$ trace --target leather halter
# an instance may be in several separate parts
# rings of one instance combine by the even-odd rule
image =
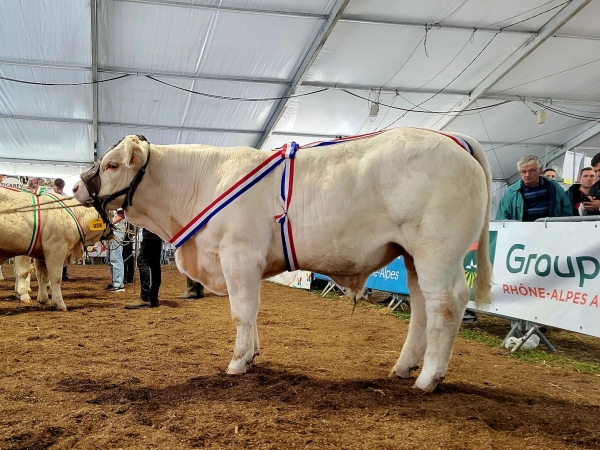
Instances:
[[[135,175],[128,187],[122,189],[114,193],[101,196],[98,195],[101,188],[101,182],[99,173],[102,161],[102,158],[94,163],[94,164],[87,172],[83,173],[80,177],[87,189],[89,194],[92,198],[94,207],[102,219],[108,226],[112,233],[114,227],[112,223],[108,218],[106,211],[106,205],[113,200],[125,194],[124,202],[121,207],[124,210],[132,204],[134,194],[144,175],[150,159],[150,148],[149,146],[146,162]],[[137,135],[141,141],[149,142],[143,135]],[[116,147],[122,140],[113,146],[109,151]]]

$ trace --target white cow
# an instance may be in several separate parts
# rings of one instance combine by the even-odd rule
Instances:
[[[34,258],[40,288],[51,282],[52,301],[60,311],[67,311],[61,292],[62,267],[66,264],[80,260],[84,253],[80,237],[75,220],[65,209],[54,203],[52,198],[45,196],[39,197],[40,215],[34,218],[33,196],[27,192],[17,192],[3,188],[0,188],[0,258],[0,264],[12,257],[26,254],[31,242],[35,239],[35,243],[29,255]],[[72,199],[63,201],[70,209],[83,229],[85,245],[94,244],[102,235],[102,231],[90,231],[90,222],[97,217],[97,213],[92,210],[81,208],[78,202]],[[38,302],[46,306],[49,302],[47,289],[38,289]],[[39,223],[39,236],[35,238],[33,231],[35,222]]]
[[[404,254],[412,303],[412,317],[406,342],[391,373],[406,379],[424,356],[424,366],[414,386],[430,392],[444,379],[453,346],[469,296],[461,261],[472,243],[479,240],[477,290],[478,301],[489,302],[492,271],[488,256],[488,220],[491,201],[491,178],[489,165],[479,144],[471,138],[458,135],[473,147],[474,157],[447,136],[427,130],[405,128],[390,130],[375,136],[330,146],[299,150],[296,157],[292,199],[288,214],[292,227],[298,263],[301,269],[328,275],[353,295],[362,290],[369,275]],[[132,205],[124,204],[127,219],[156,233],[168,241],[216,198],[273,154],[246,147],[224,148],[202,145],[150,145],[143,136],[129,135],[113,147],[74,187],[75,198],[90,207],[94,197],[108,209],[120,208],[127,192]],[[280,192],[282,170],[281,165],[215,216],[176,252],[177,267],[184,273],[218,294],[229,294],[233,322],[237,330],[233,356],[228,368],[230,374],[243,374],[259,353],[259,342],[256,323],[261,280],[286,270],[279,225],[273,218],[282,212]],[[103,197],[121,191],[116,198]]]

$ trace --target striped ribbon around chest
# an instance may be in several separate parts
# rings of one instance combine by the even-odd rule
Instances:
[[[39,195],[27,189],[15,188],[6,186],[2,186],[2,188],[15,192],[23,193],[27,193],[31,195],[32,205],[33,220],[33,224],[32,235],[25,255],[30,257],[39,240],[41,225],[41,215]]]

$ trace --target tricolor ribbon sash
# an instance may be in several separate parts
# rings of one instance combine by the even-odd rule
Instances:
[[[280,152],[276,152],[266,160],[242,178],[210,204],[176,234],[169,242],[174,244],[177,249],[182,245],[211,219],[216,214],[245,192],[268,174],[284,161],[284,157]]]
[[[274,216],[275,220],[280,224],[281,228],[282,243],[287,271],[294,271],[299,269],[295,250],[291,223],[288,216],[288,211],[291,201],[293,184],[294,168],[294,160],[295,154],[299,147],[296,142],[286,143],[282,148],[281,153],[285,155],[285,164],[281,181],[281,194],[280,199],[283,210],[282,214]]]
[[[373,137],[388,130],[381,130],[376,132],[337,139],[333,141],[319,141],[300,146],[294,142],[288,143],[281,147],[274,150],[274,154],[241,179],[210,204],[176,234],[170,241],[177,249],[181,246],[210,220],[215,215],[254,185],[285,160],[285,166],[282,174],[280,199],[283,209],[283,213],[273,217],[281,225],[282,243],[286,265],[288,271],[298,270],[299,266],[296,255],[291,224],[288,215],[292,194],[294,171],[294,163],[296,151],[302,149],[333,145]],[[447,137],[473,155],[473,149],[467,141],[459,137],[436,131],[428,130]]]
[[[33,213],[33,225],[32,236],[26,252],[26,256],[31,256],[31,254],[35,248],[39,240],[41,227],[41,216],[39,196],[27,189],[15,188],[10,187],[6,186],[2,186],[2,188],[15,192],[24,193],[29,193],[32,199]]]
[[[47,196],[51,198],[56,202],[63,207],[63,208],[71,217],[74,220],[82,245],[85,245],[85,234],[84,230],[79,221],[69,206],[66,205],[63,200],[62,200],[56,195],[52,193],[48,192],[43,192],[41,195]]]

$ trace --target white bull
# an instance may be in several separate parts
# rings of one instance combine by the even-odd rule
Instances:
[[[430,131],[406,128],[390,130],[376,136],[325,147],[298,150],[296,157],[292,199],[289,213],[299,268],[327,275],[354,294],[362,290],[369,275],[403,254],[405,259],[412,302],[412,317],[406,342],[391,373],[406,379],[424,356],[424,366],[414,386],[431,392],[445,375],[453,346],[469,296],[461,261],[472,243],[479,240],[477,290],[478,300],[485,303],[490,299],[491,267],[488,257],[488,220],[491,201],[491,178],[489,165],[479,143],[463,135],[474,149],[474,157],[446,136]],[[229,294],[233,322],[237,330],[233,356],[228,368],[230,374],[243,374],[259,353],[259,342],[256,323],[261,280],[286,270],[279,225],[273,217],[281,213],[280,189],[282,168],[278,167],[219,213],[176,252],[177,267],[184,273],[218,294]],[[132,223],[149,229],[168,241],[212,201],[273,154],[249,148],[220,148],[203,145],[150,145],[143,137],[129,135],[103,156],[98,173],[100,186],[88,184],[100,197],[126,189],[150,157],[143,177],[125,214]],[[91,207],[92,197],[84,182],[79,180],[74,189],[75,198]],[[104,205],[111,209],[120,207],[125,196],[121,195]]]
[[[51,281],[52,301],[60,311],[66,311],[61,291],[62,269],[64,265],[78,261],[83,257],[83,247],[75,221],[67,211],[48,197],[39,197],[40,209],[39,217],[34,218],[31,193],[25,192],[16,192],[4,188],[0,188],[0,260],[0,264],[12,257],[25,255],[33,238],[34,220],[39,222],[39,236],[30,253],[34,260],[38,278],[38,285],[43,288]],[[76,200],[64,200],[79,222],[85,235],[85,245],[93,244],[100,239],[103,231],[90,231],[90,222],[97,217],[97,212],[80,207]],[[49,301],[47,289],[39,288],[37,299],[41,305],[47,305]],[[16,265],[14,277],[18,277],[17,271],[20,266]]]

